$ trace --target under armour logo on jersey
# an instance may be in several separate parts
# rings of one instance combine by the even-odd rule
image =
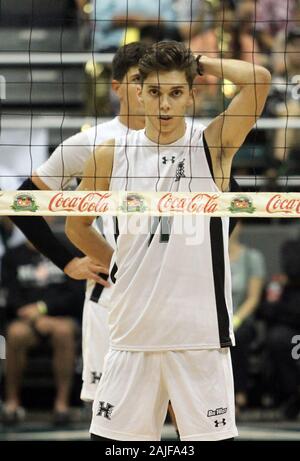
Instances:
[[[99,404],[98,413],[97,411],[97,416],[104,416],[105,418],[110,420],[111,418],[111,416],[114,406],[109,403],[106,403],[102,401],[100,401]]]
[[[165,164],[170,161],[171,161],[172,164],[176,163],[175,162],[176,157],[174,156],[168,158],[165,156],[163,157],[162,158],[162,163]]]
[[[180,179],[186,177],[185,175],[185,171],[184,166],[185,159],[181,161],[178,164],[176,171],[176,175],[175,182],[179,181]]]
[[[100,381],[102,374],[103,373],[97,374],[97,372],[93,372],[95,371],[91,372],[91,379],[92,377],[91,382],[92,384],[96,384],[95,383]]]
[[[225,426],[226,425],[226,421],[224,417],[221,421],[216,420],[215,422],[214,420],[215,427],[217,427],[217,428],[221,425]]]

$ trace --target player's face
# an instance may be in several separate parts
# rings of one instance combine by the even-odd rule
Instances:
[[[120,115],[144,115],[144,108],[141,102],[137,96],[137,87],[140,83],[140,78],[137,65],[133,67],[131,67],[121,82],[113,81],[113,89],[117,94],[119,98],[120,102]]]
[[[184,72],[175,70],[167,72],[154,72],[150,74],[144,82],[143,87],[137,91],[144,105],[147,123],[149,128],[153,129],[162,134],[174,133],[185,123],[184,119],[187,109],[193,102],[192,92],[189,87]]]

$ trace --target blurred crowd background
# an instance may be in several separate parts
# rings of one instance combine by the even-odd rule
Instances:
[[[300,191],[300,155],[300,0],[153,0],[147,3],[136,0],[1,0],[0,5],[0,101],[1,105],[0,154],[0,188],[16,189],[35,167],[44,161],[61,141],[90,125],[115,116],[118,112],[118,104],[110,88],[112,56],[122,44],[139,40],[151,43],[165,39],[182,40],[196,53],[217,57],[241,59],[266,66],[272,72],[272,86],[262,117],[236,156],[232,169],[243,191]],[[300,334],[300,237],[298,220],[280,219],[247,219],[239,223],[230,243],[237,346],[233,353],[236,388],[237,415],[240,419],[251,409],[277,409],[279,419],[297,419],[300,411],[300,360],[293,351]],[[81,309],[84,287],[80,283],[73,285],[33,249],[19,232],[4,218],[0,219],[1,284],[0,289],[0,333],[7,338],[7,361],[0,361],[1,391],[0,400],[5,401],[11,392],[19,393],[20,407],[43,408],[81,406],[79,398],[81,361],[80,340]],[[205,121],[224,110],[237,90],[229,81],[219,81],[211,76],[198,76],[195,82],[197,97],[195,106],[189,115]],[[26,329],[26,322],[35,316],[40,300],[48,306],[48,323],[39,318],[41,331],[47,331],[47,338],[31,338]],[[63,238],[63,221],[55,219],[49,224]],[[18,387],[11,386],[9,382],[19,382]],[[57,320],[58,312],[65,320]]]

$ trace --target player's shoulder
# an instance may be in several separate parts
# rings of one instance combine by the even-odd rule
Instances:
[[[138,130],[131,130],[133,129],[129,130],[125,133],[121,133],[117,136],[115,136],[115,147],[118,148],[122,149],[125,147],[135,147],[141,144],[144,144],[145,131],[144,129]]]
[[[113,157],[115,148],[116,140],[115,138],[111,138],[106,140],[104,145],[99,145],[95,148],[94,152],[95,158],[96,161],[101,160],[101,161],[106,160],[108,160]]]
[[[85,131],[88,138],[91,146],[97,146],[101,144],[105,141],[109,139],[115,138],[117,136],[125,135],[128,130],[128,128],[120,122],[118,117],[106,121],[96,125]]]
[[[205,130],[206,126],[206,125],[202,123],[201,119],[194,117],[187,117],[185,118],[186,124],[186,126],[192,128],[190,129],[201,130],[201,131]]]

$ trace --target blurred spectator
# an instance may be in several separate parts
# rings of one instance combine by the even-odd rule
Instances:
[[[206,33],[212,29],[214,14],[214,10],[210,2],[203,0],[175,0],[174,7],[178,24],[178,28],[181,34],[181,38],[185,41],[187,46],[191,48],[195,53],[197,52],[207,54],[209,50],[204,46]]]
[[[271,364],[273,372],[272,383],[281,397],[283,416],[288,419],[296,419],[300,411],[300,363],[293,357],[292,352],[293,345],[292,338],[300,333],[300,260],[299,256],[300,252],[300,240],[289,240],[284,243],[281,248],[281,263],[282,269],[286,278],[286,282],[281,284],[277,280],[277,288],[267,289],[266,294],[266,300],[261,307],[261,315],[265,320],[267,324],[267,339],[268,359]]]
[[[264,54],[259,42],[256,32],[255,13],[255,8],[256,0],[240,0],[236,2],[235,30],[236,40],[234,40],[235,53],[234,58],[243,60],[268,67],[268,58],[266,54]]]
[[[214,28],[214,22],[215,10],[213,4],[204,0],[176,0],[174,4],[174,9],[176,13],[178,28],[181,34],[181,38],[192,51],[197,54],[203,54],[212,57],[218,57],[218,46]],[[206,75],[201,77],[196,77],[194,90],[196,91],[195,107],[190,111],[190,115],[213,116],[218,112],[219,91],[218,79],[210,75]]]
[[[53,348],[53,368],[57,393],[54,404],[54,417],[55,423],[67,423],[69,416],[69,401],[74,369],[75,347],[75,339],[81,319],[81,313],[83,302],[83,285],[68,278],[48,260],[39,254],[30,243],[26,243],[7,251],[2,261],[2,283],[7,293],[6,302],[8,324],[6,334],[7,343],[6,376],[5,382],[6,394],[3,416],[4,421],[8,423],[18,422],[24,415],[24,411],[21,406],[20,396],[23,373],[25,369],[28,353],[30,349],[50,340]]]
[[[271,64],[274,74],[279,75],[285,75],[286,67],[285,58],[286,60],[287,44],[287,39],[290,32],[296,30],[300,28],[300,0],[295,0],[295,9],[293,13],[293,20],[289,21],[284,29],[280,32],[277,35],[273,41],[272,47]],[[298,50],[294,50],[299,52],[299,46]]]
[[[273,116],[288,117],[300,117],[300,106],[299,102],[300,94],[299,90],[300,82],[300,26],[289,31],[286,39],[285,68],[278,74],[274,74],[272,89],[267,103],[268,113]],[[294,129],[288,128],[288,121],[287,119],[286,126],[280,129],[276,130],[273,147],[274,151],[275,167],[277,168],[282,164],[279,174],[300,174],[300,162],[299,157],[300,151],[299,147],[300,143],[299,129]]]
[[[257,64],[266,65],[266,56],[262,54],[254,33],[255,29],[254,24],[255,0],[241,0],[237,2],[230,0],[211,2],[198,2],[194,0],[179,0],[176,4],[180,30],[183,37],[187,43],[195,53],[203,54],[213,57],[220,57],[244,60]],[[195,82],[198,94],[195,111],[196,115],[207,116],[213,116],[218,112],[226,107],[230,100],[234,95],[237,88],[228,81],[224,81],[224,88],[220,85],[217,78],[208,75],[196,78]]]
[[[69,27],[76,26],[78,18],[77,15],[77,10],[80,6],[80,0],[49,0],[46,2],[43,0],[23,0],[20,2],[17,0],[1,0],[1,8],[0,23],[1,27],[43,28],[46,27]]]
[[[177,11],[181,35],[193,51],[215,57],[220,53],[226,58],[231,58],[244,60],[258,64],[265,64],[266,58],[259,53],[259,47],[255,35],[255,26],[254,22],[255,12],[255,0],[240,0],[237,2],[230,0],[211,2],[191,0],[178,0],[177,4]]]
[[[92,40],[94,50],[105,52],[113,52],[123,45],[134,41],[138,41],[142,38],[148,41],[158,41],[165,38],[172,39],[176,39],[180,38],[176,26],[172,0],[153,0],[149,2],[142,2],[139,0],[94,0],[94,7],[90,18],[95,22]]]
[[[3,255],[8,248],[14,247],[25,241],[25,237],[19,229],[12,225],[11,221],[5,217],[0,217],[0,262]],[[15,190],[19,187],[19,183],[18,179],[12,171],[5,166],[0,162],[0,168],[1,172],[0,181],[0,190]],[[1,265],[0,267],[0,278],[1,276]]]
[[[258,250],[247,247],[241,244],[239,240],[242,228],[240,220],[230,238],[229,252],[231,264],[232,282],[232,289],[234,316],[233,319],[237,346],[232,348],[232,356],[235,384],[236,404],[237,412],[247,406],[248,400],[247,394],[248,390],[248,376],[247,371],[250,346],[255,336],[255,332],[253,319],[253,315],[260,301],[266,275],[265,262],[263,256]]]
[[[293,22],[296,5],[297,0],[258,0],[256,7],[256,28],[263,51],[269,54],[272,50],[275,38],[279,33],[287,28],[288,21]]]

